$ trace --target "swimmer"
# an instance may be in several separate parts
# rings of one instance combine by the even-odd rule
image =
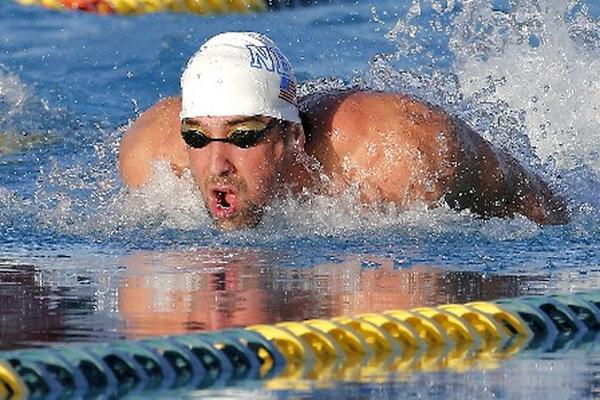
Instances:
[[[287,194],[317,193],[335,196],[352,186],[357,188],[362,203],[373,205],[392,203],[404,210],[419,201],[432,207],[444,203],[457,210],[467,209],[484,217],[510,217],[520,213],[538,224],[561,224],[569,221],[567,205],[539,176],[528,170],[509,154],[494,147],[461,121],[432,106],[403,94],[352,90],[319,93],[297,98],[295,76],[290,61],[268,37],[257,33],[227,32],[209,39],[190,60],[181,77],[182,96],[166,98],[141,114],[126,132],[120,145],[119,166],[124,183],[131,188],[141,187],[149,181],[153,161],[167,160],[178,175],[189,169],[208,210],[219,227],[226,230],[255,226],[272,200]]]

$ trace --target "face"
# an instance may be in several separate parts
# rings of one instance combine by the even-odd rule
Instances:
[[[250,117],[238,116],[228,117],[201,117],[182,120],[182,131],[187,140],[191,170],[208,210],[219,226],[225,230],[257,225],[265,206],[280,193],[286,181],[286,172],[293,161],[286,130],[283,122],[268,117],[256,116]],[[199,137],[198,133],[204,134],[205,138]],[[213,140],[207,142],[206,137]],[[198,148],[191,146],[204,146]]]

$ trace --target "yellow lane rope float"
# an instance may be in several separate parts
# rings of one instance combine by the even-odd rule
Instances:
[[[181,388],[193,389],[224,385],[248,379],[263,379],[267,389],[295,387],[308,379],[320,381],[342,380],[363,381],[380,379],[390,373],[447,369],[462,371],[475,366],[479,368],[495,368],[503,360],[525,350],[552,351],[571,348],[593,341],[600,330],[600,291],[564,295],[532,296],[486,302],[474,302],[462,305],[452,304],[355,316],[251,326],[245,328],[185,335],[95,344],[76,344],[0,352],[0,399],[95,397],[112,397]]]
[[[183,12],[199,14],[232,13],[254,12],[287,7],[302,6],[314,3],[318,0],[13,0],[25,6],[38,6],[58,10],[76,10],[104,14],[138,14],[158,12]]]

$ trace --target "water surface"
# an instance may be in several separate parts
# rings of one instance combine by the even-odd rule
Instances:
[[[77,341],[94,342],[322,317],[531,294],[598,288],[600,265],[599,183],[600,69],[600,10],[595,1],[525,0],[479,2],[384,0],[375,2],[332,1],[322,5],[262,14],[211,16],[163,14],[127,17],[55,12],[6,2],[0,3],[0,341],[1,349]],[[269,34],[295,64],[302,92],[349,86],[405,92],[440,106],[463,119],[494,144],[509,151],[568,198],[574,220],[565,226],[541,227],[523,218],[483,220],[466,212],[419,207],[404,212],[388,206],[375,210],[361,208],[352,189],[340,198],[314,197],[308,204],[285,199],[275,203],[258,229],[231,233],[215,230],[188,175],[177,179],[165,165],[156,165],[153,181],[138,193],[125,190],[114,167],[123,130],[139,113],[163,97],[179,94],[179,76],[189,57],[206,38],[224,30],[256,30]],[[480,398],[594,398],[598,391],[598,354],[592,346],[551,354],[524,354],[488,369],[422,372],[385,376],[370,382],[303,382],[304,386],[283,391],[255,382],[216,392],[188,391],[181,396],[338,398],[387,397]]]

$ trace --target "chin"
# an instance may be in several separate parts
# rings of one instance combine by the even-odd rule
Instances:
[[[215,223],[219,228],[223,230],[230,231],[244,229],[249,229],[254,228],[260,223],[262,214],[261,212],[253,212],[249,213],[240,214],[227,218],[214,218]]]

